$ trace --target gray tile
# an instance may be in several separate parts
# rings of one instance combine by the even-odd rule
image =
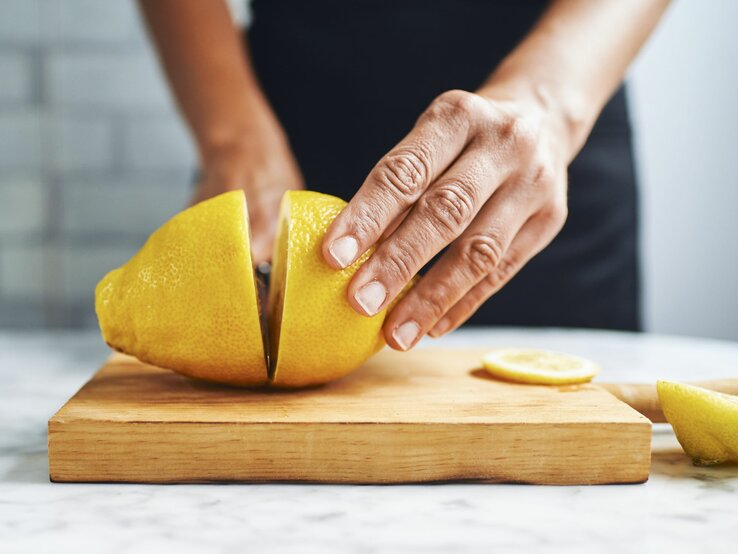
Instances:
[[[7,104],[12,104],[29,103],[33,100],[32,87],[32,69],[30,60],[28,56],[22,52],[2,51],[0,54],[0,103]]]
[[[80,110],[99,109],[103,108],[108,109],[136,111],[154,111],[172,112],[171,102],[164,82],[152,53],[148,52],[100,52],[75,50],[55,52],[50,56],[46,67],[49,97],[54,105],[75,108]]]
[[[56,43],[88,44],[101,45],[124,43],[140,37],[139,24],[135,2],[124,0],[54,0],[47,5],[48,17],[44,17],[44,30],[45,38]]]
[[[5,329],[34,329],[46,326],[47,323],[45,305],[43,302],[33,301],[13,301],[0,297],[0,328]]]
[[[40,234],[46,225],[46,193],[45,189],[40,181],[31,179],[16,179],[9,182],[0,182],[0,243],[19,237],[23,237]]]
[[[27,244],[21,243],[3,243],[0,247],[0,297],[10,301],[31,301],[40,302],[45,298],[47,287],[47,279],[50,279],[53,272],[49,266],[49,246],[38,243]]]
[[[134,168],[165,168],[194,167],[196,158],[194,146],[185,126],[178,117],[136,117],[127,120],[124,133],[124,150],[126,154],[125,164]]]
[[[160,225],[179,211],[185,206],[189,198],[191,188],[187,182],[158,181],[144,182],[131,179],[110,179],[94,182],[65,182],[61,188],[62,197],[61,208],[61,229],[65,237],[78,239],[99,237],[108,238],[126,237],[138,240],[144,239]]]
[[[41,164],[42,154],[41,113],[35,110],[6,111],[0,111],[0,167],[4,170],[16,168],[36,168]]]
[[[34,44],[38,42],[41,36],[41,0],[2,0],[2,15],[0,19],[0,43],[25,44]]]
[[[62,297],[65,303],[71,304],[80,302],[91,305],[94,300],[95,287],[105,274],[111,270],[125,263],[139,248],[140,244],[115,241],[95,244],[71,243],[62,245],[60,249],[62,286]]]
[[[64,172],[83,170],[98,170],[108,168],[113,165],[113,130],[110,118],[102,116],[89,116],[79,115],[75,116],[61,115],[53,118],[51,126],[52,130],[51,150],[53,154],[54,169]]]

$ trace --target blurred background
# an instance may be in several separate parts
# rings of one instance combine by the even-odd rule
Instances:
[[[106,271],[126,261],[154,229],[186,204],[196,163],[194,148],[175,110],[131,0],[0,0],[0,328],[70,328],[96,325],[93,307],[93,287]],[[738,62],[737,3],[733,0],[677,0],[629,74],[642,202],[642,243],[645,319],[648,331],[738,340]],[[247,6],[238,1],[231,3],[237,21],[248,20]]]

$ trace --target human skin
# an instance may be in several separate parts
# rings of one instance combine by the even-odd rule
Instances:
[[[407,351],[425,334],[441,336],[462,324],[556,236],[567,218],[567,167],[583,145],[605,103],[621,81],[628,66],[667,8],[669,0],[553,0],[537,24],[476,92],[448,91],[433,101],[407,136],[378,162],[351,201],[331,225],[322,244],[326,263],[337,269],[347,266],[373,245],[378,248],[354,276],[348,288],[348,300],[358,313],[369,316],[387,307],[420,268],[445,247],[449,248],[409,293],[389,313],[383,330],[390,347]],[[246,190],[258,262],[267,259],[274,233],[278,199],[286,188],[299,188],[303,183],[286,139],[257,82],[243,46],[221,0],[139,0],[179,103],[198,144],[204,175],[196,196],[198,200],[238,186]]]
[[[449,248],[408,294],[394,306],[383,327],[389,346],[407,351],[426,333],[437,338],[462,324],[482,303],[502,288],[528,261],[552,241],[567,218],[567,167],[584,143],[604,105],[622,80],[625,70],[656,25],[668,4],[668,0],[555,0],[532,30],[476,92],[448,91],[433,101],[407,136],[378,162],[348,205],[334,221],[324,237],[323,252],[326,262],[336,269],[347,266],[374,244],[378,248],[356,273],[348,288],[348,299],[357,312],[371,316],[389,305],[413,276],[443,248]]]
[[[303,188],[303,179],[284,132],[262,92],[252,69],[248,54],[224,0],[139,0],[139,4],[175,97],[195,140],[199,157],[201,176],[192,199],[194,203],[227,191],[238,189],[244,190],[248,204],[252,237],[252,255],[256,264],[270,260],[276,229],[277,214],[281,197],[286,190]]]

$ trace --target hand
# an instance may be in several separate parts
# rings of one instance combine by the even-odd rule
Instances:
[[[412,131],[375,166],[358,192],[330,226],[323,243],[323,256],[333,268],[346,267],[377,242],[377,249],[356,273],[348,288],[349,303],[361,314],[372,315],[387,307],[414,275],[436,254],[449,245],[444,255],[393,309],[385,321],[384,334],[391,348],[409,350],[426,332],[438,337],[462,324],[487,299],[498,291],[535,255],[545,247],[561,229],[567,216],[566,167],[568,163],[566,125],[537,100],[498,99],[461,91],[450,91],[437,98],[419,119]]]
[[[255,265],[271,260],[273,243],[275,238],[279,206],[283,193],[287,190],[303,188],[303,181],[297,164],[287,146],[276,143],[267,148],[261,143],[254,141],[241,141],[211,149],[205,154],[202,176],[192,201],[193,204],[224,192],[240,189],[244,190],[247,200],[252,240],[251,245],[253,261]]]

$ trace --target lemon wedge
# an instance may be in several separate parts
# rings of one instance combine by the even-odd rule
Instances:
[[[667,421],[671,424],[680,444],[696,465],[713,465],[729,462],[738,463],[738,396],[721,393],[695,386],[666,381],[658,381],[657,388],[660,403]]]
[[[508,348],[491,351],[482,357],[482,362],[484,367],[488,372],[497,377],[512,381],[533,384],[562,385],[588,382],[600,371],[600,367],[593,362],[584,358],[558,352],[543,350],[523,348]]]

